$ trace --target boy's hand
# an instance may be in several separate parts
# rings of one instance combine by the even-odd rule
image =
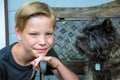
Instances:
[[[49,56],[50,57],[46,56],[39,56],[39,57],[35,59],[32,61],[31,62],[31,63],[36,71],[39,70],[39,64],[41,60],[45,60],[48,64],[49,65],[53,68],[57,68],[58,67],[60,62],[57,58]]]

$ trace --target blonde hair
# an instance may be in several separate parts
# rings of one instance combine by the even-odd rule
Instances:
[[[16,26],[16,28],[17,26],[19,30],[22,31],[23,31],[28,20],[32,17],[38,16],[41,15],[46,16],[51,18],[53,23],[53,27],[55,27],[56,23],[55,17],[53,13],[51,8],[46,4],[41,2],[29,2],[25,4],[20,7],[17,11],[15,16]]]

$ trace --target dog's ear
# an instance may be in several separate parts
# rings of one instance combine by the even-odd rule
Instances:
[[[102,23],[102,25],[103,29],[107,31],[107,32],[111,32],[113,29],[112,23],[110,19],[109,18],[105,19]]]
[[[108,18],[104,20],[102,24],[103,27],[108,28],[112,27],[112,23],[110,19]]]

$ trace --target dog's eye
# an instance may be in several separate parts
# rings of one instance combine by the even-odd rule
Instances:
[[[85,37],[83,37],[79,40],[82,42],[86,42],[87,38]]]
[[[77,42],[86,42],[87,38],[85,37],[79,37],[81,36],[77,37]]]

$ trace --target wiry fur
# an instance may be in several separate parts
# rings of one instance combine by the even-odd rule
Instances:
[[[84,29],[83,27],[81,34],[77,36],[75,46],[79,52],[80,54],[85,55],[88,61],[88,63],[86,63],[85,73],[85,80],[120,80],[120,49],[119,51],[120,45],[120,35],[116,28],[112,25],[112,23],[110,19],[105,19],[105,20],[100,22],[97,18],[94,18]],[[96,64],[99,63],[101,68],[100,70],[95,70],[95,64]]]

